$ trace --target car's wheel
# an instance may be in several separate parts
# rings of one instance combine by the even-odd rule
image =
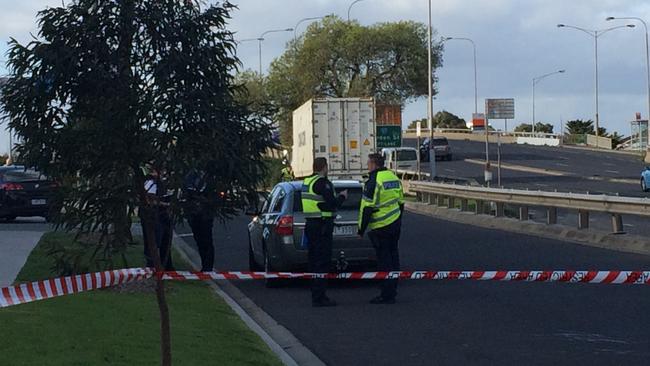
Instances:
[[[268,273],[268,272],[272,272],[274,271],[270,263],[270,260],[268,252],[264,246],[264,271]],[[265,286],[268,288],[275,288],[280,287],[280,285],[282,280],[278,279],[271,279],[267,278],[265,281]]]
[[[643,192],[648,192],[648,188],[646,183],[645,178],[641,178],[640,184],[641,182],[641,188]]]
[[[250,238],[250,233],[249,235],[249,242],[248,246],[249,256],[249,270],[252,271],[258,271],[262,270],[261,266],[257,263],[255,259],[251,241]]]

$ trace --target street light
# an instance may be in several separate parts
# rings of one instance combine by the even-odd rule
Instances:
[[[307,21],[323,19],[325,17],[310,17],[308,18],[304,18],[298,21],[294,27],[293,29],[294,33],[294,46],[295,44],[297,39],[297,35],[296,31],[297,31],[299,25],[304,22]]]
[[[429,131],[429,154],[430,176],[431,181],[434,181],[437,174],[436,167],[436,162],[435,151],[433,141],[433,109],[432,66],[432,24],[431,9],[432,7],[431,0],[429,0],[428,3],[428,103],[427,116]],[[433,158],[430,157],[433,152]],[[418,142],[418,149],[419,147],[419,140]],[[419,173],[419,166],[418,171]]]
[[[259,47],[259,73],[261,77],[263,75],[262,70],[262,41],[264,41],[264,36],[271,33],[286,32],[290,32],[294,30],[293,28],[285,28],[287,29],[268,30],[263,33],[257,38]]]
[[[442,39],[445,41],[454,40],[467,41],[471,43],[473,48],[474,75],[474,94],[475,114],[478,114],[478,104],[477,81],[477,68],[476,45],[472,39],[464,37],[446,37]],[[486,163],[485,170],[487,173],[489,170],[489,134],[488,121],[486,117],[485,121],[486,121],[484,128],[485,128],[485,159]]]
[[[446,37],[442,39],[444,40],[442,41],[456,40],[467,41],[471,43],[473,47],[473,51],[474,73],[474,95],[475,107],[474,114],[478,113],[478,108],[477,85],[477,69],[476,50],[476,46],[475,42],[471,39],[470,38],[456,37]]]
[[[647,23],[643,19],[636,17],[607,17],[606,19],[607,21],[616,20],[635,20],[640,22],[644,26],[645,32],[646,64],[648,93],[648,116],[647,118],[650,122],[650,51],[648,37],[648,30]],[[650,154],[646,153],[646,162],[648,162],[650,158]],[[647,152],[650,151],[648,146],[646,148]],[[650,138],[650,128],[648,133]]]
[[[630,24],[619,26],[609,28],[600,30],[590,30],[575,26],[562,24],[558,24],[557,27],[560,28],[569,28],[581,31],[589,35],[594,38],[595,69],[595,105],[596,139],[596,147],[600,146],[599,145],[599,110],[598,79],[598,37],[599,37],[608,32],[616,29],[625,28],[633,28],[636,26],[634,24]]]
[[[347,16],[347,21],[350,22],[350,13],[351,9],[353,6],[354,5],[359,2],[364,1],[362,0],[357,0],[353,1],[350,5],[348,9]]]
[[[545,78],[556,74],[565,73],[564,69],[553,72],[549,73],[536,77],[535,76],[532,80],[532,133],[535,133],[535,99],[535,87],[538,82]]]

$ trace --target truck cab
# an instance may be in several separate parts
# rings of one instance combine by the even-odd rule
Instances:
[[[400,170],[413,171],[417,170],[418,162],[418,149],[407,147],[400,147],[398,148],[384,148],[380,151],[385,160],[385,167],[391,170]]]

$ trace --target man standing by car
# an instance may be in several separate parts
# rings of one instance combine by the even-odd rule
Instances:
[[[206,272],[213,271],[214,261],[213,226],[215,216],[214,213],[217,197],[208,186],[205,171],[194,170],[186,176],[183,189],[185,215],[193,234],[201,260],[201,271]]]
[[[301,195],[303,210],[306,219],[305,232],[307,241],[309,265],[311,273],[328,273],[331,268],[332,247],[334,220],[335,213],[347,197],[347,189],[336,197],[333,184],[327,179],[328,167],[326,158],[314,158],[313,167],[314,174],[304,180]],[[335,306],[336,302],[326,296],[327,279],[323,278],[313,278],[312,283],[312,306],[321,307]]]
[[[370,229],[368,235],[376,251],[378,263],[378,270],[383,272],[400,271],[398,242],[401,229],[401,218],[404,206],[402,184],[398,177],[391,171],[384,168],[384,157],[379,154],[370,154],[368,160],[369,178],[365,184],[361,203],[358,235],[362,237],[366,229]],[[381,294],[370,301],[371,304],[394,304],[397,291],[397,279],[393,280],[383,280],[381,284]]]

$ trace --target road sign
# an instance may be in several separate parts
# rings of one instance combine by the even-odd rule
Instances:
[[[417,121],[416,124],[416,135],[417,137],[421,137],[421,121]]]
[[[377,148],[401,147],[401,141],[402,135],[401,126],[389,125],[381,125],[377,127],[376,140]]]
[[[515,119],[515,107],[513,98],[502,98],[500,99],[485,99],[485,106],[486,116],[488,120],[498,119]]]

